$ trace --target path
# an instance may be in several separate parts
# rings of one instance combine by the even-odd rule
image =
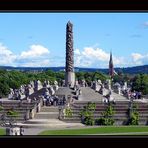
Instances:
[[[102,101],[103,96],[97,92],[94,91],[94,90],[89,87],[81,87],[82,94],[79,96],[79,101]]]
[[[28,135],[36,135],[42,131],[45,130],[50,130],[63,129],[76,128],[80,128],[86,126],[80,123],[67,123],[63,121],[60,121],[58,118],[59,112],[58,107],[51,106],[49,107],[45,106],[43,107],[42,107],[40,112],[35,115],[34,119],[31,119],[27,121],[24,123],[19,123],[16,125],[23,126],[25,129],[25,133],[23,134]]]
[[[102,95],[97,92],[94,91],[96,90],[94,90],[89,87],[81,87],[82,93],[82,94],[81,96],[80,94],[79,101],[102,101],[103,97]],[[116,101],[129,101],[127,98],[114,92],[112,92],[112,96],[114,97]],[[107,89],[106,90],[107,92]]]

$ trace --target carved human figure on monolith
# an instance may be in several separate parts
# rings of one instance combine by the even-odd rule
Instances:
[[[70,21],[67,23],[66,30],[66,71],[65,80],[66,86],[73,87],[74,87],[75,81],[74,66],[74,59],[73,44],[73,25]]]

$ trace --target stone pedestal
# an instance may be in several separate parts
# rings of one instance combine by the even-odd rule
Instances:
[[[74,87],[75,83],[75,73],[73,72],[67,72],[66,75],[66,87]]]

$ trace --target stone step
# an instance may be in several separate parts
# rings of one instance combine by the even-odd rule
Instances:
[[[21,126],[23,126],[25,128],[46,128],[50,129],[48,128],[53,129],[57,129],[72,128],[78,128],[85,127],[85,125],[79,122],[77,124],[76,122],[74,123],[68,122],[70,123],[64,122],[61,124],[56,123],[58,124],[48,124],[44,123],[38,124],[28,124],[30,123],[26,124],[24,124],[20,123],[16,125]]]
[[[32,119],[28,121],[26,121],[26,122],[22,124],[23,123],[16,124],[18,125],[22,125],[24,127],[30,127],[34,128],[32,127],[37,128],[37,127],[40,128],[38,127],[45,128],[43,127],[53,128],[57,128],[61,127],[59,128],[71,127],[75,127],[80,126],[78,127],[84,126],[86,126],[80,123],[76,124],[71,122],[71,123],[64,122],[58,119]]]
[[[42,107],[41,110],[41,112],[59,112],[59,111],[58,107]]]
[[[26,120],[25,124],[62,124],[63,122],[58,119],[31,119],[27,121]]]
[[[75,123],[81,123],[81,119],[79,118],[75,118],[71,119],[63,119],[61,120],[68,123],[72,123],[70,122]]]
[[[79,102],[75,103],[75,101],[71,106],[77,107],[80,106],[86,106],[88,104],[88,100],[86,103]],[[91,102],[96,104],[96,107],[106,106],[105,107],[109,105],[101,102],[102,103],[99,103]],[[125,103],[122,104],[121,102],[120,104],[116,103],[116,104],[112,106],[129,106],[129,103],[123,104]]]
[[[37,119],[58,119],[59,114],[55,112],[55,113],[48,112],[50,113],[46,112],[48,113],[44,112],[39,112],[41,113],[36,114],[34,118]]]

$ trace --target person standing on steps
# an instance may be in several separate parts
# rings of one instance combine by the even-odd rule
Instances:
[[[24,130],[22,126],[20,128],[20,136],[23,136],[24,134]]]

